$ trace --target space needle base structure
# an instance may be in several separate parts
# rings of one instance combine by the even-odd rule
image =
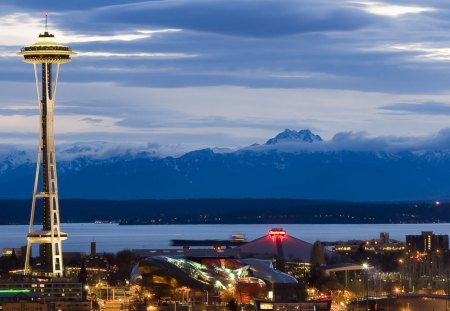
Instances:
[[[23,56],[26,63],[33,63],[40,117],[40,125],[37,161],[29,228],[27,236],[27,248],[24,271],[24,275],[33,275],[49,277],[62,277],[64,273],[62,246],[62,241],[67,239],[67,234],[60,230],[60,221],[56,164],[54,137],[54,113],[55,99],[60,65],[69,62],[71,56],[77,54],[68,47],[54,42],[54,35],[49,33],[47,29],[47,14],[45,32],[39,35],[38,42],[22,48],[18,55]],[[39,201],[42,207],[42,230],[34,230],[34,221],[36,209]],[[31,265],[31,250],[34,243],[39,244],[39,260],[38,264]]]

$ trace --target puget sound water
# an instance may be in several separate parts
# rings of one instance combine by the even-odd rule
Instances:
[[[97,252],[115,252],[125,249],[137,249],[142,248],[157,249],[172,248],[169,243],[173,239],[228,239],[233,234],[244,234],[246,239],[251,240],[263,236],[272,228],[284,228],[289,235],[312,243],[318,240],[323,241],[331,241],[357,239],[365,240],[378,238],[380,232],[389,232],[390,238],[405,241],[405,235],[419,234],[423,231],[432,231],[437,234],[450,234],[450,223],[428,224],[271,224],[195,225],[130,225],[82,223],[61,224],[62,230],[70,235],[67,241],[63,241],[63,251],[81,251],[89,253],[91,241],[95,241],[97,245]],[[26,236],[28,229],[28,225],[2,225],[0,229],[0,249],[16,247],[26,245]]]

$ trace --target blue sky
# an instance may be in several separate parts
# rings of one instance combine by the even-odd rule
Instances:
[[[36,97],[32,69],[14,54],[22,47],[36,41],[38,33],[43,31],[43,11],[49,11],[49,28],[59,42],[66,44],[79,53],[72,62],[62,67],[56,103],[56,143],[95,142],[101,141],[119,144],[156,144],[188,149],[209,146],[234,147],[263,142],[285,128],[298,129],[308,128],[328,140],[338,133],[349,133],[368,140],[419,140],[450,137],[450,24],[450,4],[443,1],[391,1],[281,0],[237,1],[233,0],[89,1],[21,1],[3,0],[0,5],[0,67],[0,144],[36,145],[38,126]]]

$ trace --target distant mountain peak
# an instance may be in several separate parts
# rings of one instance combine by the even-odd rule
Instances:
[[[273,138],[269,139],[266,143],[266,145],[273,145],[278,143],[287,142],[302,142],[311,143],[323,141],[321,137],[318,135],[313,134],[310,130],[306,129],[305,129],[298,131],[287,129],[285,129],[285,130],[277,135]]]

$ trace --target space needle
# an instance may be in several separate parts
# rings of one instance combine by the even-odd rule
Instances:
[[[39,35],[38,42],[22,48],[17,54],[23,56],[26,63],[33,63],[40,117],[40,125],[38,149],[30,222],[27,237],[27,250],[24,271],[26,275],[35,275],[51,277],[62,277],[64,273],[62,245],[62,241],[67,239],[67,234],[60,230],[60,220],[57,177],[54,138],[54,113],[55,99],[60,65],[70,61],[70,57],[76,54],[69,47],[55,42],[54,35],[48,32],[47,22],[48,14],[45,12],[45,32]],[[42,212],[42,227],[39,231],[34,229],[34,221],[37,202],[41,202]],[[39,244],[39,263],[31,265],[31,247],[33,243]]]

